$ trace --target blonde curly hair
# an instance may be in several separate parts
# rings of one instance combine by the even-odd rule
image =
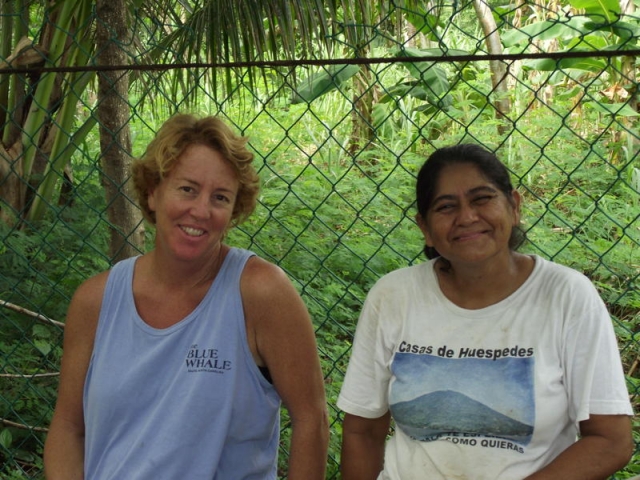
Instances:
[[[254,156],[246,147],[248,138],[237,135],[223,120],[214,116],[198,117],[191,114],[177,114],[169,119],[162,125],[142,156],[132,164],[132,177],[138,201],[146,220],[155,226],[155,213],[150,210],[147,197],[175,167],[180,157],[190,145],[204,145],[220,153],[236,173],[239,185],[231,220],[233,226],[240,224],[252,214],[256,206],[259,189],[259,177],[252,163]]]

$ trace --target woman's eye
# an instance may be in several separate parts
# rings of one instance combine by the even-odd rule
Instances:
[[[214,196],[215,200],[220,202],[229,203],[230,199],[226,196],[221,194],[218,194]]]
[[[476,204],[484,204],[488,202],[494,198],[494,196],[492,195],[482,195],[484,196],[477,197],[472,201]]]
[[[186,193],[193,193],[194,190],[193,187],[189,186],[182,186],[178,189]]]
[[[438,205],[435,210],[437,212],[445,212],[449,211],[454,208],[454,205],[452,204],[440,204],[442,205]]]

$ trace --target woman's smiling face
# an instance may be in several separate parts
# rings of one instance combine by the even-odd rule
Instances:
[[[512,230],[519,222],[519,212],[520,198],[515,189],[509,198],[487,179],[477,167],[471,163],[457,163],[445,167],[440,171],[433,200],[423,218],[419,214],[416,218],[423,234],[427,245],[436,249],[440,255],[454,265],[461,262],[471,264],[493,259],[502,254],[510,254],[509,242]]]
[[[219,152],[203,145],[196,144],[188,147],[180,157],[177,164],[148,197],[149,207],[156,215],[156,247],[175,256],[181,260],[190,260],[207,261],[211,255],[217,255],[220,245],[229,226],[239,186],[235,173]]]

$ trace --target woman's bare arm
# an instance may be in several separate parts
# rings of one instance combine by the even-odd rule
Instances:
[[[544,468],[527,478],[527,480],[573,480],[591,480],[606,479],[626,465],[633,454],[634,446],[630,417],[625,415],[591,415],[589,419],[580,423],[581,436],[579,440],[563,452]]]
[[[48,480],[82,480],[84,476],[84,440],[83,391],[85,378],[91,356],[107,273],[106,272],[88,280],[77,289],[70,304],[65,325],[60,381],[57,402],[44,449],[44,457],[45,475]]]
[[[390,428],[390,413],[389,412],[378,418],[371,419],[348,414],[344,414],[341,462],[342,479],[347,480],[375,480],[383,469],[385,441]]]
[[[289,480],[323,480],[325,476],[329,434],[323,376],[320,365],[313,326],[306,308],[293,285],[281,269],[258,257],[254,257],[248,262],[242,277],[241,286],[250,346],[258,365],[268,367],[275,387],[290,415],[292,427],[288,475]]]

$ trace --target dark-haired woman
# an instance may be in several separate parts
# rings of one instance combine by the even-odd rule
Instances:
[[[630,417],[632,413],[610,316],[592,283],[578,272],[535,256],[514,251],[520,241],[520,197],[511,184],[507,170],[494,154],[476,145],[460,145],[436,150],[420,169],[417,182],[417,222],[424,236],[429,262],[395,271],[380,279],[368,295],[357,328],[353,350],[338,405],[344,412],[342,467],[344,480],[531,479],[604,479],[626,465],[633,451]],[[396,427],[387,441],[391,419]]]

